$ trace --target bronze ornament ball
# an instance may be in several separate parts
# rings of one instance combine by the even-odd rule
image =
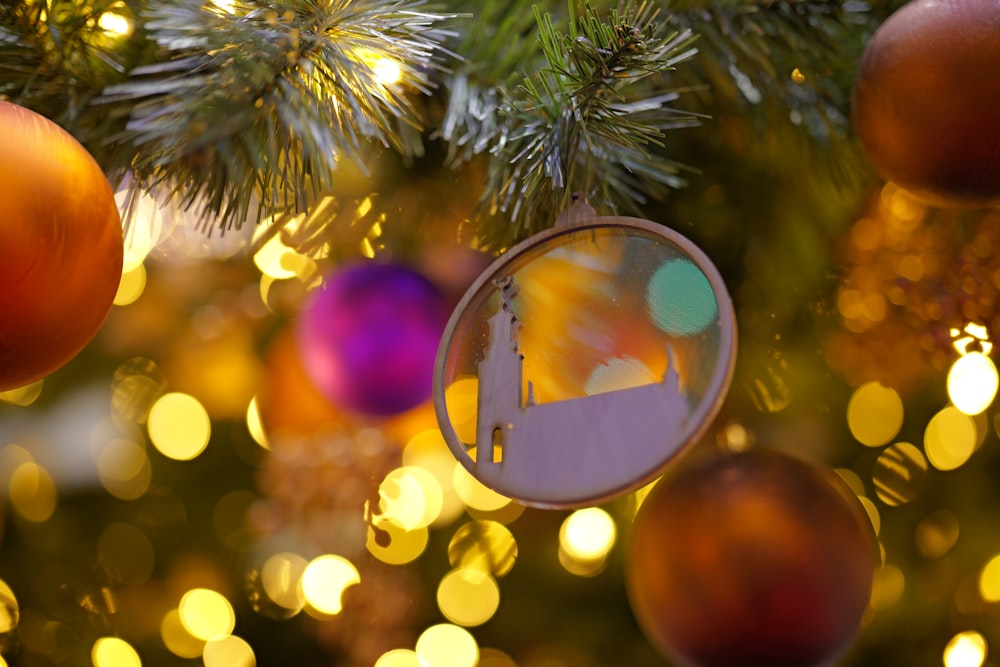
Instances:
[[[4,134],[0,146],[0,391],[26,385],[51,373],[72,358],[93,338],[109,312],[122,275],[123,237],[119,215],[110,185],[96,161],[72,136],[50,120],[18,105],[0,100],[0,128]]]
[[[852,102],[852,123],[872,164],[882,176],[906,189],[932,205],[944,207],[979,207],[1000,203],[1000,13],[1000,3],[996,0],[913,0],[895,12],[879,27],[866,47],[857,69]]]
[[[828,664],[848,648],[860,628],[862,616],[870,599],[876,551],[873,532],[864,511],[851,492],[832,474],[785,454],[753,449],[746,453],[718,455],[683,465],[659,481],[642,504],[634,523],[626,555],[627,590],[632,609],[647,638],[669,659],[686,667],[815,667]]]

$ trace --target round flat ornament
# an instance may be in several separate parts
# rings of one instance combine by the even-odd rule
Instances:
[[[735,358],[736,324],[731,301],[721,276],[706,255],[687,238],[659,224],[637,218],[596,216],[590,208],[579,204],[553,228],[521,242],[494,262],[469,288],[448,323],[439,348],[434,381],[435,408],[442,433],[454,455],[472,475],[489,488],[529,506],[567,508],[594,504],[638,488],[661,474],[674,457],[703,434],[721,406],[731,380]]]

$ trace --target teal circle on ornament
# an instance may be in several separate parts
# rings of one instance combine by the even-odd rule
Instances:
[[[662,331],[677,336],[689,336],[699,334],[712,324],[717,318],[718,308],[713,288],[704,272],[693,263],[685,259],[678,259],[665,262],[652,276],[647,289],[646,298],[651,318]]]

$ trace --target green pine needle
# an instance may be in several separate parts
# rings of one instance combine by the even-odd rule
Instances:
[[[502,131],[495,140],[484,202],[485,214],[505,216],[509,225],[487,227],[492,233],[482,235],[481,242],[492,247],[506,247],[520,238],[551,225],[576,191],[611,208],[633,210],[666,186],[681,186],[683,166],[656,154],[664,146],[665,131],[698,123],[697,116],[672,107],[679,94],[665,83],[664,75],[695,54],[693,33],[688,30],[663,34],[657,11],[646,3],[604,17],[588,3],[566,34],[556,28],[549,15],[536,10],[540,47],[548,64],[536,75],[528,78],[500,109]]]

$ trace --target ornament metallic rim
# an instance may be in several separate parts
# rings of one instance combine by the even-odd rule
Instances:
[[[509,495],[502,487],[492,489],[527,506],[549,509],[569,509],[597,504],[639,488],[658,478],[675,458],[699,441],[720,411],[730,387],[735,368],[737,341],[737,330],[735,313],[728,289],[718,269],[703,250],[682,234],[661,224],[635,217],[595,215],[571,220],[571,224],[557,226],[531,236],[507,250],[487,267],[466,291],[451,314],[442,336],[435,362],[433,385],[433,402],[439,428],[452,454],[471,474],[475,473],[464,444],[458,437],[448,413],[445,400],[446,376],[449,352],[459,324],[471,302],[497,278],[508,274],[507,267],[515,262],[522,253],[553,239],[591,229],[619,228],[636,230],[659,237],[683,251],[708,280],[717,302],[719,326],[719,359],[704,398],[688,417],[688,426],[677,447],[664,449],[664,456],[659,466],[641,478],[590,496],[559,502],[545,501]]]

